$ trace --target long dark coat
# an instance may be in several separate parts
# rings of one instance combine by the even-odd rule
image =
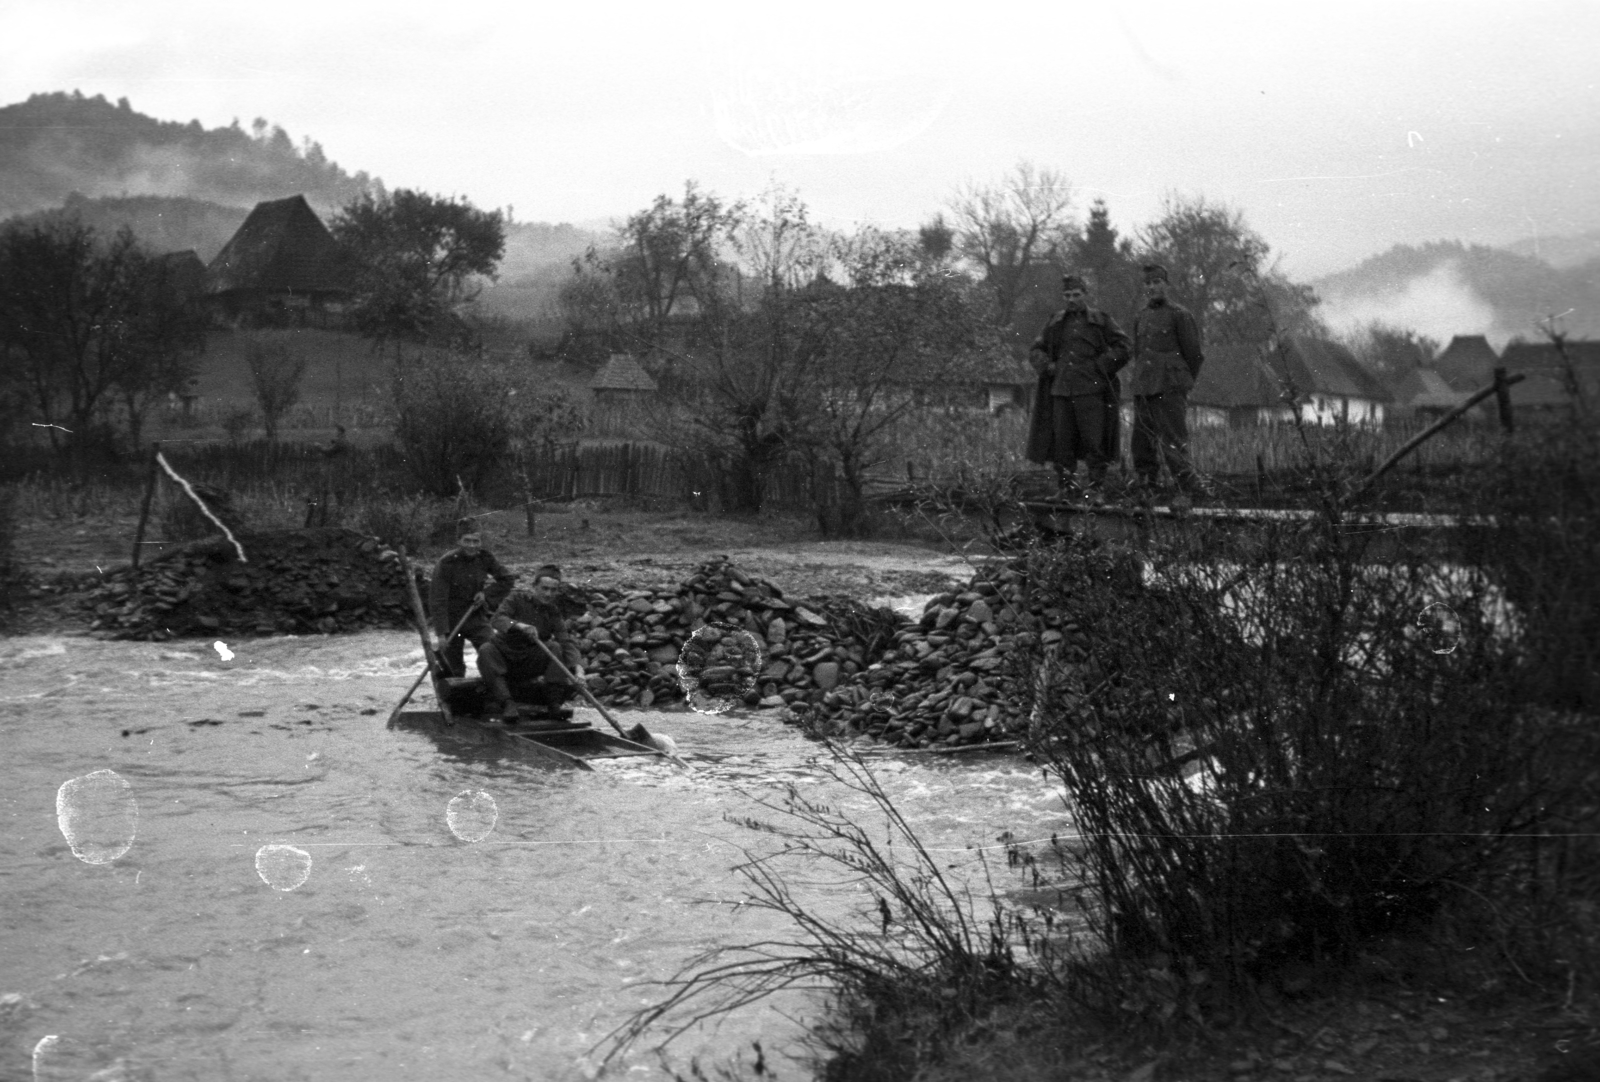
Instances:
[[[1067,313],[1062,309],[1053,316],[1031,348],[1030,354],[1041,371],[1036,387],[1030,419],[1025,455],[1028,461],[1043,464],[1068,459],[1068,455],[1057,456],[1055,452],[1055,435],[1052,414],[1052,396],[1058,377],[1047,374],[1043,366],[1046,361],[1060,367],[1063,342],[1062,329]],[[1104,383],[1101,395],[1106,413],[1103,430],[1105,457],[1114,462],[1120,454],[1120,380],[1116,373],[1128,360],[1130,341],[1108,314],[1090,308],[1085,321],[1102,336],[1104,353],[1114,360],[1114,368],[1108,373],[1102,372]]]

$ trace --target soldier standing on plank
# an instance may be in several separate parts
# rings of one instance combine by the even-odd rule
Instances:
[[[1030,461],[1055,465],[1061,494],[1070,493],[1079,458],[1087,461],[1088,482],[1085,494],[1092,505],[1104,503],[1103,482],[1110,462],[1118,456],[1119,388],[1117,373],[1129,359],[1129,340],[1109,314],[1089,306],[1087,285],[1083,278],[1069,274],[1062,277],[1064,308],[1052,317],[1030,349],[1030,361],[1040,376],[1028,438],[1027,457]]]
[[[1135,406],[1131,453],[1139,487],[1147,492],[1157,487],[1163,464],[1186,496],[1205,494],[1209,486],[1193,471],[1188,452],[1187,395],[1194,385],[1204,360],[1198,328],[1192,313],[1167,298],[1168,276],[1166,269],[1155,263],[1142,268],[1147,305],[1135,316],[1132,391]]]
[[[464,519],[457,547],[444,554],[435,566],[430,586],[429,610],[434,627],[441,639],[448,635],[476,600],[480,606],[463,625],[460,634],[442,645],[445,662],[454,676],[465,676],[463,640],[470,640],[480,653],[492,635],[490,614],[515,585],[515,576],[482,546],[482,535]],[[485,578],[494,580],[486,588]]]

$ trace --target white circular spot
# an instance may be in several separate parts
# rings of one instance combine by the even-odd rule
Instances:
[[[130,784],[113,770],[103,769],[86,775],[70,779],[59,788],[56,800],[58,826],[76,857],[88,864],[105,864],[115,861],[130,850],[135,837],[138,808]]]
[[[498,808],[493,798],[488,792],[467,790],[460,793],[451,799],[447,807],[446,819],[449,829],[458,839],[470,843],[481,841],[493,832],[498,818]]]
[[[269,844],[261,847],[256,853],[255,862],[256,871],[263,881],[273,889],[286,892],[295,890],[304,884],[309,877],[312,865],[310,854],[296,847],[284,844]]]
[[[694,632],[681,650],[676,670],[688,704],[696,712],[718,714],[738,706],[745,695],[754,690],[764,661],[763,643],[747,630],[707,625]]]
[[[1415,622],[1419,630],[1422,643],[1435,654],[1450,654],[1458,647],[1461,637],[1461,622],[1456,613],[1447,605],[1436,602],[1423,608]]]

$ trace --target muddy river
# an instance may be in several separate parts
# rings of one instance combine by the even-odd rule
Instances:
[[[782,918],[730,904],[743,897],[742,851],[771,845],[729,816],[773,817],[754,804],[793,780],[870,818],[870,806],[825,778],[817,746],[769,717],[630,712],[624,718],[673,735],[694,772],[640,759],[602,762],[595,773],[553,772],[531,763],[449,751],[420,734],[385,729],[388,712],[422,664],[414,637],[399,631],[344,637],[140,644],[58,635],[0,639],[0,1079],[207,1079],[572,1079],[596,1077],[596,1043],[661,992],[649,987],[707,948],[790,934]],[[1001,830],[1029,839],[1065,828],[1059,798],[1034,769],[1016,758],[877,759],[885,787],[931,845],[981,888],[980,845],[1004,879]],[[668,1050],[674,1065],[722,1062],[760,1038],[769,1053],[795,1037],[812,1003],[798,997],[748,1009],[683,1035]],[[810,908],[843,916],[866,900],[859,887],[796,867],[793,890]],[[648,1044],[606,1070],[606,1077],[670,1078]],[[804,1078],[804,1069],[778,1059],[783,1078]]]

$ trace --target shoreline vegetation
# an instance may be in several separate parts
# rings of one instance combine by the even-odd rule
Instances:
[[[941,538],[946,551],[1002,551],[1036,601],[1071,613],[1073,635],[1027,640],[1006,662],[1032,691],[1026,753],[1059,783],[1074,829],[1046,843],[1001,837],[1006,866],[983,867],[984,890],[958,881],[932,859],[888,803],[874,824],[854,822],[789,790],[752,829],[748,900],[794,917],[792,942],[732,946],[693,962],[612,1046],[654,1041],[691,1011],[712,1015],[773,987],[810,983],[825,996],[803,1057],[820,1079],[1233,1079],[1237,1078],[1556,1079],[1591,1077],[1600,1036],[1600,814],[1595,649],[1600,598],[1600,447],[1587,427],[1545,427],[1500,442],[1451,505],[1502,522],[1455,557],[1481,574],[1428,578],[1437,557],[1419,531],[1401,531],[1387,576],[1360,572],[1372,535],[1343,529],[1340,497],[1370,464],[1304,446],[1316,520],[1224,532],[1196,526],[1156,547],[1041,534],[1003,536],[936,503],[902,515],[892,532],[925,542]],[[88,485],[32,480],[6,486],[8,537],[24,519],[70,522],[125,517],[137,483]],[[853,924],[830,926],[803,911],[783,881],[820,861],[861,878],[872,894]],[[459,514],[483,505],[417,495],[404,515],[351,471],[368,503],[337,504],[342,513],[377,508],[434,545]],[[233,484],[246,517],[302,511],[304,491],[263,474],[255,486]],[[880,795],[852,731],[817,727],[835,753],[831,771],[859,794]],[[683,1078],[767,1078],[781,1050],[760,1049],[734,1063],[684,1066]],[[571,544],[578,511],[548,516],[530,546]],[[199,530],[176,501],[159,511],[163,531]],[[766,531],[808,536],[806,523],[767,517]],[[713,536],[720,516],[690,512],[682,521]],[[1502,595],[1518,613],[1514,638],[1495,616]],[[12,568],[35,569],[32,552],[6,547]],[[1188,573],[1198,564],[1229,568],[1229,578]]]

